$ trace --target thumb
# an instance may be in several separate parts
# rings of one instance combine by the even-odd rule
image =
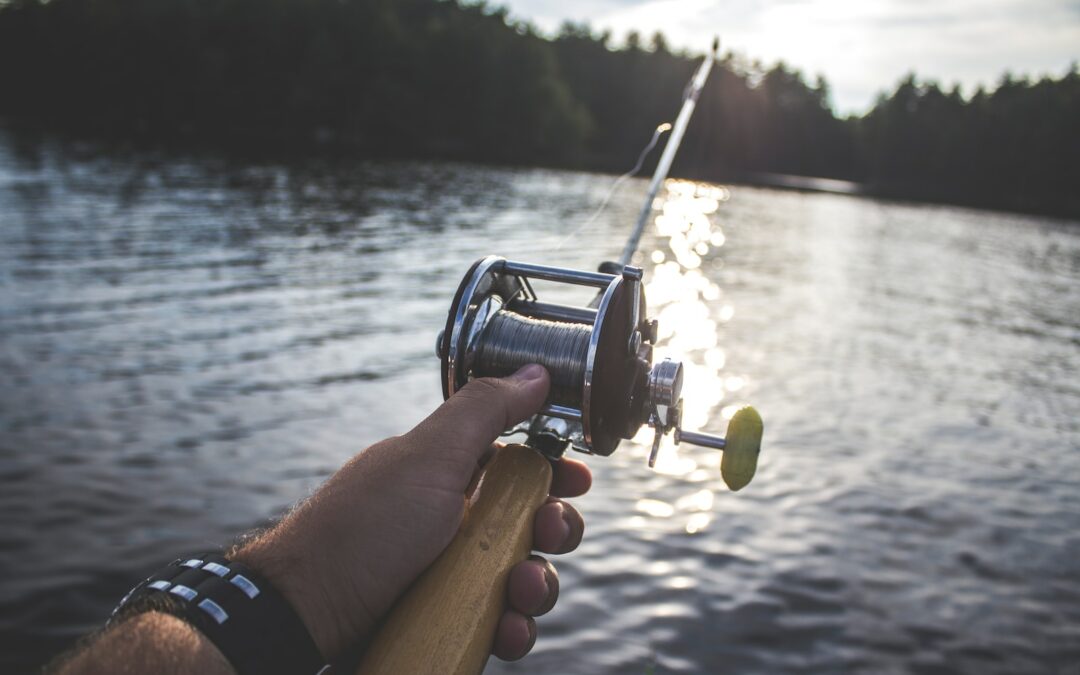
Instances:
[[[482,378],[473,380],[453,395],[408,434],[412,446],[437,450],[442,454],[467,460],[470,474],[476,462],[504,430],[538,412],[546,399],[550,384],[549,375],[544,367],[530,363],[506,378]]]

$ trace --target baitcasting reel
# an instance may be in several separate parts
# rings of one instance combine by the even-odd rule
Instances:
[[[465,276],[456,293],[444,331],[438,336],[437,353],[441,361],[443,392],[447,398],[473,378],[507,376],[528,363],[545,365],[551,377],[551,391],[542,411],[527,423],[530,445],[556,459],[570,446],[589,454],[611,455],[621,439],[632,439],[644,423],[656,429],[648,466],[654,465],[662,436],[673,430],[675,443],[684,442],[725,451],[721,469],[725,482],[735,491],[746,485],[755,473],[763,426],[759,414],[750,406],[737,412],[729,424],[726,438],[681,429],[683,364],[669,359],[653,364],[653,345],[657,338],[657,321],[647,319],[641,268],[606,263],[595,273],[509,261],[495,255],[477,261]],[[590,306],[580,307],[542,302],[530,286],[531,279],[593,287],[600,293]]]

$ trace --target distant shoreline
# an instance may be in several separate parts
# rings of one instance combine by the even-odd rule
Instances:
[[[363,152],[349,144],[316,143],[299,143],[271,146],[246,142],[221,144],[207,140],[187,141],[183,139],[123,138],[90,135],[26,124],[0,116],[0,138],[6,137],[29,150],[34,144],[56,142],[74,154],[100,153],[141,154],[168,161],[169,157],[211,157],[240,162],[261,162],[294,161],[299,158],[384,162],[431,162],[500,167],[511,169],[543,169],[581,172],[615,177],[619,172],[605,169],[544,163],[529,164],[494,161],[432,153],[395,154]],[[728,185],[859,197],[933,206],[952,206],[1000,212],[1051,217],[1080,226],[1080,209],[1026,209],[971,200],[925,197],[864,183],[820,177],[754,172],[709,176],[696,175],[674,171],[671,177]],[[649,174],[643,170],[637,177],[647,179]]]
[[[974,197],[967,199],[937,195],[920,195],[917,191],[905,192],[900,188],[826,178],[793,175],[756,173],[734,176],[720,182],[727,184],[788,190],[799,192],[811,192],[863,197],[905,203],[933,206],[950,206],[1016,214],[1041,216],[1064,220],[1080,227],[1080,207],[1049,203],[1045,205],[1022,208],[1011,204],[1007,201],[997,201]]]

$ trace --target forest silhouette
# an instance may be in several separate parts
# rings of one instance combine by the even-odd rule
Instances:
[[[632,33],[616,48],[611,35],[568,22],[554,39],[542,36],[530,24],[512,21],[504,8],[439,0],[0,0],[0,113],[12,128],[62,131],[92,137],[281,152],[329,150],[381,157],[423,157],[615,171],[629,167],[657,124],[676,115],[684,86],[700,57],[671,51],[660,32],[647,39]],[[1005,74],[992,92],[981,89],[969,96],[910,75],[862,117],[839,118],[831,108],[828,83],[820,76],[812,82],[783,62],[768,67],[728,53],[714,70],[673,171],[674,175],[720,181],[768,182],[770,173],[854,180],[876,195],[1080,217],[1080,76],[1075,65],[1060,77],[1030,81]]]

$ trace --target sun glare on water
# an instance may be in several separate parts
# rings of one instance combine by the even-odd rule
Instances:
[[[741,405],[733,397],[748,384],[746,376],[726,371],[727,359],[719,339],[721,327],[735,316],[735,307],[725,302],[722,288],[702,272],[703,265],[726,243],[725,235],[713,219],[720,206],[729,199],[729,190],[720,186],[672,179],[665,182],[666,196],[655,201],[655,250],[640,253],[642,261],[650,261],[652,265],[645,288],[652,318],[659,320],[659,332],[654,362],[666,357],[682,361],[684,368],[682,428],[722,433],[727,420]],[[699,484],[718,474],[721,454],[710,450],[675,446],[669,435],[663,440],[655,468],[657,472]],[[637,511],[655,518],[681,518],[687,533],[693,534],[705,530],[712,520],[713,491],[699,488],[672,504],[655,499],[639,499]],[[654,431],[649,427],[643,427],[635,439],[635,453],[646,457]]]

